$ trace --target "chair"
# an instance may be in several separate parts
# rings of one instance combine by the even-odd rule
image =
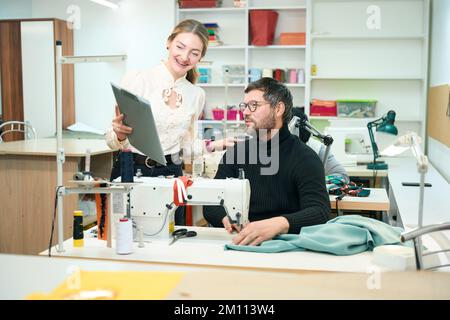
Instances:
[[[425,267],[423,261],[423,257],[440,253],[450,252],[450,249],[444,249],[422,253],[422,244],[421,237],[424,235],[439,231],[450,230],[450,223],[443,223],[441,224],[437,224],[425,226],[406,232],[402,233],[401,237],[401,241],[404,242],[411,240],[413,240],[414,244],[415,255],[416,261],[416,266],[417,270],[433,270],[445,267],[450,267],[450,263],[443,264]]]
[[[25,137],[25,139],[37,139],[37,135],[36,131],[32,125],[27,121],[23,122],[24,121],[9,121],[2,123],[0,126],[0,143],[4,142],[3,137],[4,135],[15,132],[20,132],[24,133]]]

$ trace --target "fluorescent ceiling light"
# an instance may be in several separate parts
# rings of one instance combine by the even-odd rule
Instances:
[[[104,0],[91,0],[91,1],[104,6],[114,9],[118,9],[119,7],[119,5],[114,3],[110,1]]]

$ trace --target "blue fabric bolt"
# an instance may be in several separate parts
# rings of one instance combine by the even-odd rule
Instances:
[[[400,235],[404,230],[398,227],[394,227],[375,219],[363,217],[359,215],[347,215],[337,217],[324,224],[306,227],[303,227],[299,235],[293,234],[285,234],[277,236],[274,239],[266,241],[257,246],[248,246],[229,244],[224,245],[226,250],[235,250],[251,252],[270,253],[293,251],[303,251],[308,250],[318,252],[328,253],[341,256],[357,254],[366,251],[371,251],[376,247],[382,245],[404,245],[400,240]]]

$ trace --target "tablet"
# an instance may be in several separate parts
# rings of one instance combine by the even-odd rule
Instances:
[[[129,141],[135,148],[161,165],[166,165],[166,160],[162,148],[156,127],[150,104],[147,100],[137,96],[122,88],[112,83],[111,83],[117,104],[119,106],[120,112],[124,114],[123,124],[134,129],[128,137]]]

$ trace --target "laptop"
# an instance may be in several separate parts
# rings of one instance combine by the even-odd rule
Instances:
[[[146,100],[131,93],[115,84],[111,83],[115,98],[120,110],[124,115],[123,123],[133,129],[132,133],[128,136],[129,141],[135,148],[161,165],[165,165],[167,164],[160,141],[151,108],[150,103]]]

